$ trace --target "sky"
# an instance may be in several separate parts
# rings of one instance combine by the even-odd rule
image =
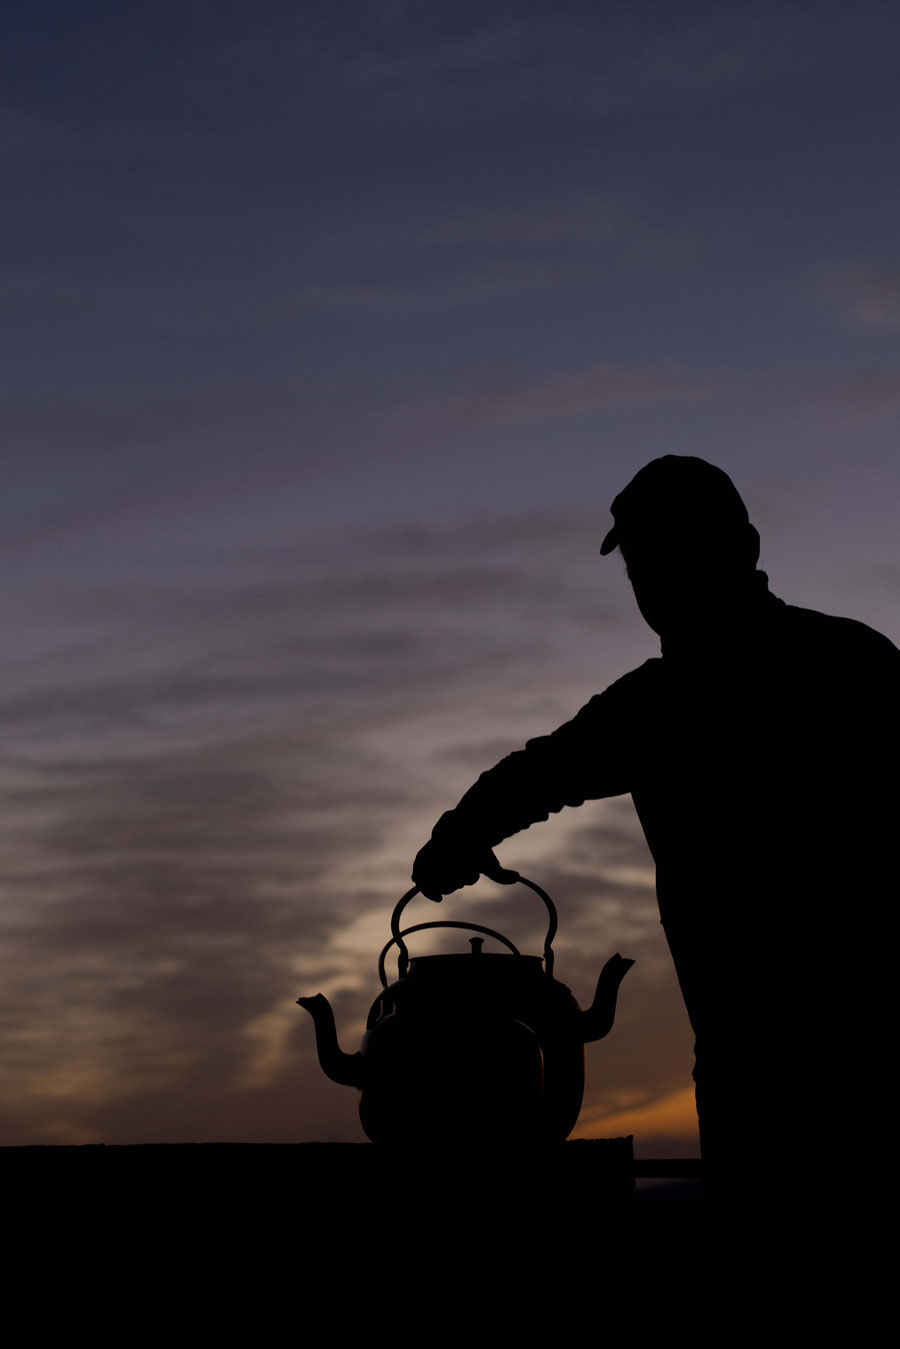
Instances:
[[[568,719],[593,693],[659,650],[636,610],[620,559],[599,557],[612,499],[642,464],[663,453],[703,455],[731,474],[759,531],[772,590],[787,601],[857,618],[900,641],[900,570],[895,542],[900,406],[897,122],[900,13],[893,2],[683,3],[468,0],[161,0],[151,5],[7,1],[0,86],[2,394],[0,868],[0,1144],[362,1141],[353,1092],[322,1077],[300,993],[331,997],[344,1049],[358,1047],[392,910],[434,821],[497,758]],[[501,845],[499,857],[549,890],[561,912],[555,971],[585,1006],[608,954],[633,957],[610,1038],[590,1048],[580,1137],[634,1133],[639,1156],[696,1154],[690,1030],[657,917],[652,864],[628,797],[570,810]],[[445,901],[438,916],[487,923],[538,952],[543,926],[532,895],[486,883]],[[420,899],[409,922],[436,916]]]

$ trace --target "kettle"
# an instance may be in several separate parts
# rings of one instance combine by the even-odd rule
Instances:
[[[554,977],[552,941],[557,929],[557,911],[543,888],[520,876],[519,881],[543,900],[549,920],[542,956],[524,954],[503,934],[477,924],[440,920],[400,929],[400,915],[419,889],[415,886],[398,901],[391,918],[391,938],[379,955],[378,969],[382,990],[371,1007],[360,1051],[349,1055],[339,1048],[332,1008],[322,993],[296,1000],[313,1017],[320,1065],[330,1080],[357,1088],[360,1119],[366,1135],[376,1143],[450,1142],[455,1144],[563,1142],[577,1122],[584,1091],[584,1044],[604,1037],[613,1027],[619,984],[634,962],[615,953],[602,967],[592,1006],[582,1011],[570,990]],[[469,939],[469,952],[410,957],[404,939],[413,933],[436,928],[463,929],[481,934]],[[389,985],[384,967],[387,954],[395,944],[399,948],[397,980]],[[506,952],[484,952],[485,936],[506,946]]]

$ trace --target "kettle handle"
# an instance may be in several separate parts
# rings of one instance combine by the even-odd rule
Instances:
[[[438,920],[419,924],[407,928],[393,936],[380,953],[378,964],[378,973],[383,987],[387,988],[387,979],[385,969],[385,959],[390,949],[395,943],[400,946],[399,969],[399,977],[403,978],[407,975],[409,961],[408,952],[402,938],[414,932],[432,928],[451,928],[477,931],[504,943],[514,955],[520,955],[518,948],[507,938],[500,933],[486,926],[450,920]]]
[[[552,942],[558,928],[558,919],[556,907],[546,892],[540,886],[520,875],[519,882],[529,888],[543,900],[548,912],[548,929],[545,937],[543,955],[547,974],[552,976],[554,961]],[[385,950],[395,943],[399,946],[401,967],[408,967],[408,952],[402,940],[399,923],[401,913],[411,899],[419,893],[419,887],[414,886],[401,897],[392,914],[391,921],[392,941]],[[383,959],[378,968],[383,972]],[[442,925],[435,922],[434,926]],[[495,936],[499,934],[489,933]]]

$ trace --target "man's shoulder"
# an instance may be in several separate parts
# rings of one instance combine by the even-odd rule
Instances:
[[[649,659],[639,666],[621,676],[603,690],[594,695],[582,709],[582,713],[605,712],[614,705],[634,703],[652,696],[665,679],[665,668],[661,656]]]
[[[851,618],[826,614],[819,611],[783,604],[780,608],[780,618],[786,630],[796,641],[819,647],[825,652],[844,653],[860,658],[882,659],[888,662],[900,662],[900,649],[882,633],[862,622]]]

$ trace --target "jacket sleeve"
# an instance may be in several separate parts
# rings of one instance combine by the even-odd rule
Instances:
[[[511,754],[480,776],[455,807],[439,819],[432,836],[437,840],[458,838],[490,847],[567,806],[579,806],[586,800],[626,793],[632,789],[643,720],[641,710],[660,661],[649,661],[591,699],[574,718],[550,734],[527,741],[524,749]]]

